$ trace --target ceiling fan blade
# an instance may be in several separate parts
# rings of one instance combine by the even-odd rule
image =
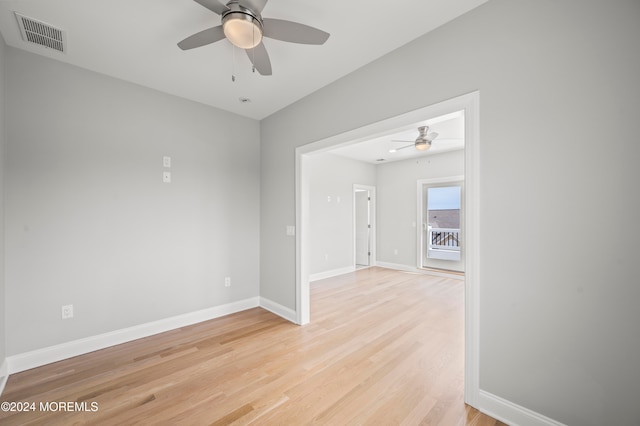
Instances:
[[[391,140],[391,142],[406,143],[414,143],[414,141],[404,140]]]
[[[426,138],[429,140],[433,141],[434,139],[438,137],[439,134],[436,132],[431,132],[433,133],[429,133]]]
[[[191,36],[186,38],[178,43],[178,47],[179,47],[183,50],[187,50],[199,47],[216,42],[225,38],[222,26],[217,26],[199,32]]]
[[[194,0],[194,1],[208,9],[219,15],[229,10],[229,8],[225,5],[221,3],[217,0]]]
[[[414,144],[412,144],[399,148],[397,148],[396,151],[398,151],[404,149],[411,148],[415,146]]]
[[[264,18],[263,21],[264,30],[263,35],[270,38],[283,41],[295,43],[317,45],[324,44],[331,34],[316,28],[295,22],[285,20]]]
[[[239,2],[240,6],[244,7],[258,13],[261,13],[265,6],[268,0],[240,0]]]
[[[272,75],[272,69],[269,57],[266,48],[262,42],[255,47],[251,49],[245,49],[246,52],[250,60],[257,71],[262,75]]]

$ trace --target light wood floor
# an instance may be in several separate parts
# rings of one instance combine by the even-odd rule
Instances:
[[[36,411],[23,413],[0,412],[0,425],[46,424],[103,424],[124,425],[133,424],[294,425],[317,424],[340,425],[503,425],[463,404],[464,286],[459,280],[370,268],[311,284],[312,323],[301,328],[259,308],[254,309],[117,346],[13,375],[9,379],[1,401],[23,401],[36,403]],[[40,411],[39,402],[84,402],[87,409],[98,408],[96,412],[62,412]]]

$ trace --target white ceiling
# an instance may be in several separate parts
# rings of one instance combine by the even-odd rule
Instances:
[[[184,52],[175,45],[195,32],[220,24],[220,17],[191,0],[0,0],[0,31],[8,45],[141,85],[256,119],[262,119],[330,83],[487,1],[483,0],[409,0],[356,2],[343,0],[271,0],[262,12],[263,17],[292,20],[327,31],[332,35],[323,46],[300,45],[265,39],[273,68],[273,76],[263,76],[251,72],[250,62],[243,51],[235,48],[235,62],[231,45],[227,40]],[[67,53],[61,53],[22,41],[13,11],[65,30]],[[236,82],[230,81],[235,66]],[[251,102],[241,103],[239,98],[249,98]]]
[[[330,150],[331,153],[372,164],[378,164],[427,156],[457,150],[464,148],[464,112],[460,111],[431,119],[421,121],[413,125],[391,131],[384,135],[379,135],[374,138],[360,142],[350,144]],[[429,126],[428,133],[435,132],[439,134],[432,144],[431,148],[425,151],[415,150],[413,143],[419,134],[417,126]],[[406,143],[394,142],[394,140],[409,141]],[[389,152],[394,148],[397,152]],[[408,147],[403,149],[397,150],[397,148]]]

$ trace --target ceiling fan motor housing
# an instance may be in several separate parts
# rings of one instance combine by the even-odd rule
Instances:
[[[222,14],[222,24],[225,36],[237,47],[245,49],[251,49],[261,42],[263,35],[263,22],[260,14],[251,10],[241,6],[237,1],[232,1],[227,4],[228,10]]]

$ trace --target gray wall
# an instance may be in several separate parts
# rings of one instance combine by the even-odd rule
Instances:
[[[480,235],[480,389],[570,425],[638,424],[637,397],[640,393],[640,340],[638,336],[640,288],[637,276],[640,205],[640,167],[636,166],[640,155],[638,110],[640,63],[640,3],[636,0],[597,1],[572,0],[556,1],[492,0],[484,5],[322,89],[262,121],[261,293],[290,308],[295,308],[295,241],[284,236],[283,227],[295,220],[294,179],[295,173],[294,148],[475,90],[480,92]],[[615,220],[607,221],[607,235],[619,236],[611,250],[595,250],[596,228],[604,224],[598,206],[607,206]],[[545,214],[551,207],[556,214]]]
[[[6,49],[7,146],[6,153],[6,241],[7,355],[11,355],[244,299],[259,296],[259,122],[104,76],[11,48]],[[163,160],[164,155],[172,156],[172,184],[162,184]],[[74,304],[75,319],[61,321],[61,305]],[[224,288],[224,276],[232,277],[232,287]]]
[[[310,261],[310,274],[335,270],[354,266],[354,218],[353,213],[354,207],[353,184],[375,186],[376,174],[375,165],[357,161],[329,153],[325,153],[309,157],[306,164],[309,179]]]
[[[5,314],[6,309],[5,290],[5,255],[4,232],[4,213],[5,209],[4,202],[4,186],[5,164],[6,131],[5,110],[5,71],[6,63],[5,54],[6,46],[3,38],[0,35],[0,367],[6,359],[6,337]],[[0,383],[3,378],[0,375]]]
[[[407,160],[377,165],[376,171],[378,198],[378,239],[377,244],[379,261],[404,265],[415,268],[417,264],[417,181],[421,179],[430,179],[464,175],[464,151],[460,150],[412,160]],[[444,268],[453,268],[447,261],[439,261],[438,266]]]

